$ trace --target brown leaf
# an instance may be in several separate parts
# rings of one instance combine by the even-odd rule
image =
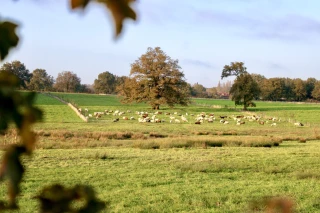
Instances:
[[[134,10],[130,7],[130,3],[136,1],[134,0],[99,0],[99,2],[103,3],[108,7],[111,12],[112,13],[115,24],[116,30],[116,37],[119,36],[122,30],[123,24],[124,19],[129,18],[136,20],[136,14]]]
[[[0,60],[3,60],[8,54],[10,49],[13,47],[17,46],[19,39],[15,32],[15,30],[18,25],[14,23],[10,22],[0,22]]]
[[[86,7],[90,0],[70,0],[71,8],[73,9],[80,8],[84,9]]]

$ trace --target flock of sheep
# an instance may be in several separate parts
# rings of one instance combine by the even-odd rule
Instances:
[[[280,118],[273,117],[263,118],[261,116],[253,115],[246,115],[248,116],[240,115],[234,115],[230,116],[224,115],[220,115],[216,117],[214,113],[208,113],[202,112],[199,114],[189,114],[187,113],[183,114],[176,112],[173,113],[157,111],[153,113],[147,112],[143,112],[135,111],[135,116],[131,115],[134,114],[129,110],[125,111],[115,110],[106,110],[103,112],[94,112],[92,115],[87,108],[83,110],[79,107],[78,111],[85,116],[88,121],[91,118],[99,119],[106,115],[113,115],[113,122],[118,122],[120,119],[125,120],[137,120],[141,123],[149,122],[154,123],[163,123],[167,120],[171,123],[192,123],[200,125],[205,122],[208,123],[212,123],[215,121],[225,125],[232,122],[238,125],[243,125],[247,122],[256,122],[261,125],[268,124],[272,126],[277,126],[277,122],[281,122]],[[300,122],[295,122],[293,126],[305,126]]]

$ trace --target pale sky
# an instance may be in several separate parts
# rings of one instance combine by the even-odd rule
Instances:
[[[14,50],[4,62],[15,60],[19,60],[24,63],[31,73],[36,68],[46,69],[49,74],[56,78],[58,73],[64,71],[73,71],[81,78],[81,82],[85,84],[92,84],[100,72],[108,71],[119,76],[128,76],[130,72],[130,64],[146,52],[148,47],[159,47],[173,59],[178,59],[186,78],[187,82],[193,84],[197,82],[207,87],[217,86],[224,65],[234,61],[244,61],[248,72],[262,74],[268,78],[275,77],[299,78],[306,80],[309,76],[320,80],[320,62],[319,58],[320,44],[320,0],[140,0],[133,4],[138,14],[138,22],[125,21],[124,31],[120,38],[115,41],[113,23],[109,12],[102,7],[92,4],[83,12],[71,12],[67,0],[1,0],[0,11],[0,18],[18,21],[21,25],[18,31],[22,38],[18,48]]]

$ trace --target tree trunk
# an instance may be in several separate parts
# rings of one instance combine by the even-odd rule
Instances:
[[[243,110],[246,111],[247,111],[247,106],[244,102],[244,106]]]

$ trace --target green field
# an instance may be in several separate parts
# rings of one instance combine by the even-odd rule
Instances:
[[[36,104],[44,111],[44,122],[34,126],[38,136],[37,149],[33,157],[24,159],[27,172],[22,185],[22,193],[19,202],[24,212],[35,212],[37,204],[33,198],[43,186],[60,182],[68,186],[79,184],[88,184],[94,187],[102,200],[110,201],[110,212],[264,212],[265,204],[257,202],[267,196],[287,198],[294,202],[296,212],[320,212],[320,197],[318,192],[320,188],[320,169],[319,165],[320,149],[320,106],[315,104],[305,104],[274,102],[257,102],[257,107],[243,113],[239,107],[235,108],[233,102],[226,100],[194,99],[190,107],[177,107],[172,109],[166,106],[161,106],[162,115],[157,116],[167,121],[160,123],[139,123],[136,111],[153,112],[148,105],[142,104],[122,105],[116,96],[110,96],[75,94],[55,94],[76,104],[81,109],[87,108],[90,113],[108,110],[118,110],[126,112],[118,122],[113,122],[114,115],[103,115],[100,119],[90,118],[88,123],[81,120],[69,107],[50,97],[39,93]],[[246,120],[245,125],[236,126],[234,119],[228,119],[229,125],[221,124],[218,119],[212,123],[194,124],[194,116],[202,112],[214,113],[217,118],[221,115],[260,115],[266,121],[270,118],[277,117],[277,126],[271,126],[271,121],[263,125]],[[188,123],[169,123],[170,117],[165,112],[183,114],[187,113]],[[304,123],[304,127],[297,127],[292,124],[296,121]],[[136,120],[123,120],[123,116],[134,117]],[[1,196],[5,197],[5,188],[1,187]]]

